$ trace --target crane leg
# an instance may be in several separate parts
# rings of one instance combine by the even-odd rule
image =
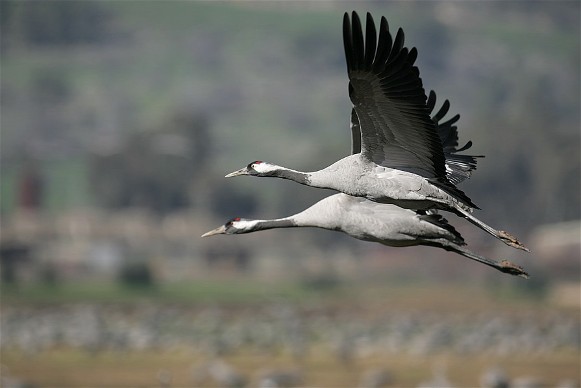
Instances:
[[[473,224],[482,229],[493,236],[497,238],[507,245],[528,252],[531,251],[523,245],[518,239],[509,233],[505,231],[498,231],[481,221],[475,217],[467,211],[463,209],[459,206],[454,208],[466,219]]]
[[[523,268],[509,261],[504,259],[499,261],[483,257],[465,249],[457,245],[452,243],[446,242],[443,248],[449,251],[452,251],[470,259],[482,263],[486,265],[494,268],[502,272],[521,277],[528,279],[529,275]]]

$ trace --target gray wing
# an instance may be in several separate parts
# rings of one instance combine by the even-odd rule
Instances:
[[[382,17],[379,32],[379,39],[377,39],[374,21],[369,13],[367,15],[365,45],[360,19],[354,11],[351,22],[346,12],[343,23],[343,35],[349,80],[349,94],[359,121],[361,133],[361,150],[363,157],[380,165],[416,173],[428,178],[441,178],[445,180],[445,159],[442,145],[435,126],[429,115],[426,103],[426,97],[417,67],[413,66],[418,52],[414,48],[409,50],[403,46],[404,42],[403,30],[399,29],[394,40],[390,34],[386,19]]]
[[[451,183],[457,184],[469,178],[476,167],[477,163],[476,159],[484,156],[478,155],[462,155],[456,154],[472,147],[472,142],[468,141],[464,146],[458,148],[458,130],[455,124],[459,119],[461,115],[457,114],[444,122],[440,122],[448,112],[450,107],[449,101],[445,100],[439,110],[434,113],[434,109],[436,105],[436,95],[434,91],[430,91],[426,105],[429,113],[442,143],[445,158],[446,176]],[[359,121],[356,110],[353,108],[351,114],[351,123],[350,125],[352,137],[352,155],[361,152],[361,133]]]

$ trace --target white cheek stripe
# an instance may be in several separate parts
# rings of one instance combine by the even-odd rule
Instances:
[[[250,220],[242,220],[238,221],[235,221],[233,224],[234,227],[238,229],[244,230],[253,228],[256,223],[256,221]]]
[[[254,170],[260,173],[263,173],[272,171],[277,169],[277,166],[272,165],[268,163],[262,162],[263,163],[255,164],[253,166]]]

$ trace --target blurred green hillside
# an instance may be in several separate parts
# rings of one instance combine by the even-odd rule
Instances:
[[[37,166],[44,180],[43,207],[53,212],[81,206],[116,208],[145,205],[163,213],[187,207],[220,215],[275,216],[305,208],[326,193],[282,182],[246,180],[224,181],[221,176],[258,158],[300,169],[315,171],[349,152],[348,122],[350,109],[341,36],[341,13],[352,8],[388,17],[392,30],[404,27],[407,45],[419,48],[418,63],[426,90],[435,89],[441,100],[450,99],[453,113],[461,113],[460,128],[462,139],[475,141],[474,153],[488,156],[480,162],[478,172],[463,188],[483,210],[483,219],[522,235],[539,224],[580,218],[579,94],[580,82],[579,3],[575,2],[378,3],[269,3],[239,2],[213,4],[202,2],[2,2],[2,214],[10,214],[18,205],[19,178],[25,166]]]

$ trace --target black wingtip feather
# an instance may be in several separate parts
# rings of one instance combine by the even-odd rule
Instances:
[[[396,35],[391,51],[390,55],[387,61],[388,63],[392,61],[400,52],[403,49],[404,45],[405,36],[402,28],[399,28]]]
[[[417,49],[414,47],[410,49],[408,56],[408,61],[410,65],[413,65],[415,62],[417,58],[418,54]]]
[[[426,103],[428,111],[431,113],[435,107],[436,97],[435,93],[432,89],[429,93],[429,95]]]
[[[389,31],[389,27],[386,17],[381,18],[379,37],[377,45],[377,50],[376,57],[374,62],[373,71],[375,72],[379,72],[387,60],[391,52],[393,40]]]
[[[441,123],[441,125],[446,126],[451,126],[457,122],[460,118],[460,114],[457,114],[445,122],[443,123]]]
[[[349,13],[345,12],[343,20],[343,38],[345,55],[348,72],[350,72],[353,68],[352,53],[353,49],[352,46],[351,29],[351,25],[349,17]]]
[[[385,71],[380,74],[380,77],[384,78],[389,77],[397,73],[407,64],[407,60],[408,52],[407,48],[403,48],[396,54],[392,58],[390,54],[389,65],[385,70]],[[401,77],[407,77],[407,74],[401,74]]]
[[[352,43],[353,47],[354,61],[353,66],[354,70],[358,70],[362,68],[364,57],[364,41],[361,22],[355,10],[352,14],[352,31],[351,29],[352,37]]]
[[[377,36],[374,22],[372,16],[368,11],[367,15],[366,24],[365,51],[365,56],[364,61],[366,70],[370,70],[376,55],[376,42]]]
[[[457,150],[455,151],[457,152],[461,152],[471,148],[473,144],[472,141],[468,141],[465,145]],[[483,155],[475,155],[477,156],[472,156],[476,158],[481,158],[485,156]]]
[[[448,100],[445,100],[440,109],[431,119],[437,123],[446,115],[449,110],[450,106],[450,104]]]

